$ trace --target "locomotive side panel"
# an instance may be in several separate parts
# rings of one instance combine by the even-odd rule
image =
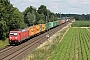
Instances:
[[[21,29],[21,34],[20,35],[21,41],[24,40],[29,37],[29,33],[27,29],[23,29],[22,31]]]

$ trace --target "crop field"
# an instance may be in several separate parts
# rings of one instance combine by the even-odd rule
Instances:
[[[33,51],[26,57],[24,57],[26,58],[22,60],[48,60],[50,57],[50,55],[51,57],[54,52],[57,46],[61,40],[63,36],[64,34],[65,36],[65,33],[69,30],[70,26],[70,24],[64,28],[56,33],[54,34],[56,35],[54,35],[45,42],[38,47],[38,48]]]
[[[71,26],[74,27],[90,27],[90,21],[75,21],[77,22],[73,22]]]
[[[90,31],[85,28],[70,28],[68,32],[66,34],[63,39],[58,45],[54,53],[55,54],[51,54],[53,55],[48,59],[51,60],[90,60]]]

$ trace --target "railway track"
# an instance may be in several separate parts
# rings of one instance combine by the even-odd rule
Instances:
[[[16,46],[10,46],[5,48],[1,50],[0,51],[0,60],[20,60],[24,58],[28,53],[29,52],[30,52],[41,44],[49,38],[45,36],[47,35],[48,33],[50,37],[54,34],[68,24],[66,23],[60,26],[58,26],[50,30],[49,31],[42,34],[40,34],[40,35],[35,37],[20,45]]]
[[[8,46],[0,50],[0,55],[6,51],[14,47],[12,46]]]

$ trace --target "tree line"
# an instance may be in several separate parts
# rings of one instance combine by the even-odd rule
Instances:
[[[64,14],[56,13],[56,15],[58,18],[62,17],[60,18],[65,17],[73,17],[77,20],[85,20],[89,21],[90,19],[90,14]]]
[[[59,18],[62,17],[73,17],[77,20],[90,20],[90,14],[85,14],[87,15],[83,14],[82,15],[76,14],[64,14],[56,13],[56,14],[52,12],[48,9],[47,8],[46,6],[42,5],[36,9],[35,7],[31,6],[27,7],[23,12],[20,12],[18,8],[14,7],[13,6],[10,2],[9,0],[0,0],[0,29],[1,27],[0,32],[0,40],[3,39],[4,40],[8,37],[8,33],[10,30],[19,29],[27,28],[28,27],[39,24],[41,24],[51,21],[49,22],[54,21],[56,21],[58,16]]]
[[[8,33],[10,30],[19,29],[27,28],[28,27],[39,24],[46,23],[46,18],[48,22],[49,21],[53,21],[57,20],[57,18],[56,14],[55,14],[48,9],[47,8],[46,6],[42,5],[40,7],[39,6],[37,11],[36,8],[32,6],[27,7],[23,12],[20,12],[18,8],[14,7],[13,6],[10,2],[9,0],[0,0],[0,29],[1,27],[0,32],[0,41],[1,39],[4,40],[8,37]]]

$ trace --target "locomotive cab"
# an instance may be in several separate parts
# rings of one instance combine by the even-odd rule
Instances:
[[[9,36],[9,43],[11,44],[15,44],[19,43],[19,33],[20,35],[19,31],[10,31]]]

